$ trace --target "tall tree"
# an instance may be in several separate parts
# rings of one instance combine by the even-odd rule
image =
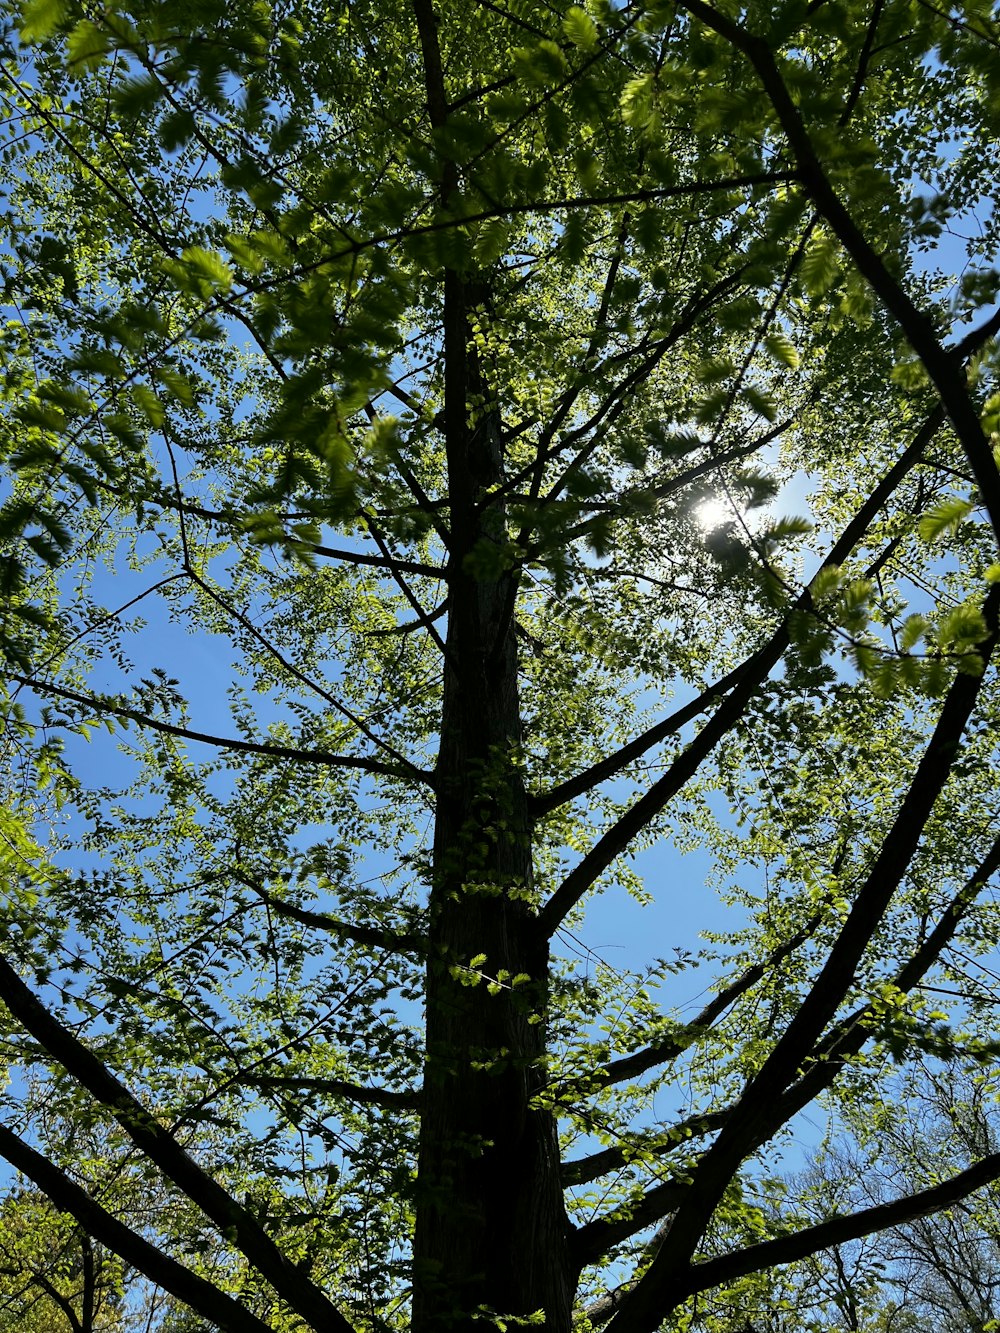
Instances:
[[[412,1328],[423,1333],[534,1321],[562,1333],[577,1319],[625,1333],[688,1325],[703,1292],[738,1294],[759,1273],[949,1204],[1000,1175],[992,1152],[908,1198],[786,1231],[758,1195],[803,1110],[839,1094],[863,1103],[886,1051],[989,1055],[990,1004],[931,1011],[922,988],[997,939],[986,890],[999,868],[993,667],[1000,594],[996,363],[996,221],[984,206],[997,171],[998,29],[980,1],[604,4],[172,0],[106,5],[29,0],[4,29],[3,394],[2,568],[8,770],[1,995],[8,1068],[0,1154],[94,1240],[211,1325],[234,1330]],[[616,972],[580,936],[596,895],[645,894],[633,856],[669,844],[710,850],[730,912],[709,992],[689,1011],[691,957],[671,927],[671,906],[710,894],[669,860],[651,964]],[[108,1146],[82,1173],[50,1123],[98,1125]],[[783,484],[808,495],[810,519],[789,515]],[[135,1198],[156,1198],[155,1216],[130,1223]]]

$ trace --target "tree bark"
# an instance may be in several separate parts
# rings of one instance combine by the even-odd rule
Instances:
[[[547,944],[537,928],[532,898],[531,824],[519,756],[521,734],[516,647],[509,600],[515,571],[478,571],[468,558],[507,539],[504,510],[488,501],[489,488],[503,479],[500,421],[469,340],[470,287],[457,273],[445,277],[445,430],[451,509],[448,631],[437,782],[438,796],[430,904],[425,1063],[414,1253],[414,1329],[419,1333],[478,1328],[489,1315],[525,1317],[544,1311],[546,1329],[564,1333],[570,1329],[572,1292],[555,1118],[533,1101],[544,1085]]]

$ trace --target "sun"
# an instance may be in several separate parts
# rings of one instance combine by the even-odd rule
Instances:
[[[711,497],[700,503],[693,511],[695,520],[703,532],[707,533],[716,529],[734,518],[734,508],[724,497]]]

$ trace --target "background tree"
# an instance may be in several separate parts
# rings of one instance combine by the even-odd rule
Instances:
[[[102,1269],[106,1266],[88,1237],[65,1217],[55,1213],[49,1201],[27,1191],[6,1197],[3,1207],[0,1249],[0,1328],[42,1333],[62,1328],[72,1333],[85,1333],[117,1327],[115,1312],[117,1283]]]
[[[859,1117],[876,1100],[887,1054],[992,1059],[993,1000],[982,986],[949,1017],[923,990],[995,946],[997,560],[995,220],[983,207],[970,242],[960,236],[995,180],[999,41],[988,7],[968,3],[556,5],[155,2],[109,6],[30,0],[4,30],[4,498],[0,513],[9,764],[0,996],[9,1073],[0,1154],[91,1238],[211,1326],[237,1330],[458,1329],[536,1321],[559,1333],[576,1320],[626,1333],[691,1325],[710,1299],[736,1309],[771,1269],[948,1206],[1000,1176],[1000,1157],[973,1153],[940,1183],[814,1224],[797,1199],[771,1207],[779,1158],[805,1108],[846,1097]],[[615,971],[586,943],[585,911],[600,893],[645,895],[633,857],[666,844],[710,851],[732,925],[715,936],[713,981],[692,1010],[691,954],[665,924],[648,967]],[[83,1188],[55,1122],[101,1131],[96,1191]],[[954,244],[959,284],[941,277],[927,246]],[[710,891],[680,882],[651,885],[669,905]],[[812,520],[790,516],[783,485],[807,496]],[[134,1199],[156,1199],[155,1216],[132,1221]]]
[[[1000,1274],[996,1185],[968,1199],[958,1201],[944,1213],[917,1218],[888,1233],[857,1242],[825,1264],[817,1254],[802,1277],[814,1292],[827,1288],[827,1318],[816,1327],[844,1326],[850,1329],[940,1329],[955,1333],[985,1333],[1000,1319]],[[829,1146],[816,1163],[812,1190],[827,1212],[880,1204],[903,1192],[924,1188],[954,1171],[957,1162],[988,1155],[996,1149],[996,1076],[945,1068],[930,1062],[907,1070],[889,1085],[895,1084],[876,1123],[854,1127],[845,1147]]]

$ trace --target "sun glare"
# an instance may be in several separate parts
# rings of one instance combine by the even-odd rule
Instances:
[[[733,519],[734,515],[733,507],[727,500],[721,497],[713,497],[703,501],[694,511],[695,520],[702,531],[707,533],[712,531]]]

